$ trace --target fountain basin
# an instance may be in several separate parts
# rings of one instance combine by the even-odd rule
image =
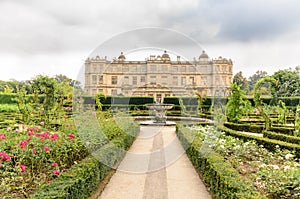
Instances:
[[[157,125],[155,126],[164,125],[174,125],[177,123],[173,122],[167,122],[166,111],[172,108],[173,108],[174,105],[172,104],[165,104],[158,103],[154,104],[146,104],[146,107],[150,110],[150,114],[152,117],[151,116],[151,121],[145,121],[140,123],[143,125]]]

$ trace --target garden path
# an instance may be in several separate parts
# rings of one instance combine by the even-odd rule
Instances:
[[[126,155],[99,198],[102,199],[150,199],[154,198],[165,199],[171,198],[176,199],[188,198],[191,199],[195,198],[199,199],[210,199],[211,197],[207,190],[187,156],[178,139],[175,133],[175,127],[171,126],[158,127],[148,126],[141,126],[140,134],[135,141]]]

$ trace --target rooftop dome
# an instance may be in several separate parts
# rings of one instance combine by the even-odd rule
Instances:
[[[165,58],[170,59],[170,56],[168,55],[166,50],[165,49],[163,56],[162,54],[162,58]]]
[[[126,59],[122,51],[121,54],[118,58],[119,59]]]
[[[203,49],[201,56],[200,54],[199,59],[203,58],[207,58],[208,60],[209,57],[205,52]]]

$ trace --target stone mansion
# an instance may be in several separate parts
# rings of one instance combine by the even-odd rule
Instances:
[[[106,95],[141,96],[152,96],[156,99],[161,99],[168,96],[191,96],[198,92],[204,96],[228,96],[230,85],[232,81],[232,60],[220,57],[216,59],[210,59],[204,50],[200,56],[192,61],[182,61],[179,55],[176,60],[172,60],[166,51],[161,55],[151,55],[143,61],[127,61],[123,53],[116,59],[109,61],[106,57],[102,58],[98,56],[91,58],[87,58],[85,62],[85,80],[84,89],[86,94],[93,95],[100,92]]]

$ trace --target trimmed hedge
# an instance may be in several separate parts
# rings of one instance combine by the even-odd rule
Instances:
[[[226,122],[225,124],[224,122],[224,126],[231,129],[239,131],[242,131],[256,133],[262,133],[264,129],[264,126],[262,125],[246,124],[242,124]]]
[[[290,136],[294,135],[294,130],[296,129],[289,127],[280,127],[276,126],[278,127],[271,127],[270,130],[271,131],[287,135],[292,135]]]
[[[225,132],[226,134],[231,136],[236,137],[245,141],[254,140],[258,143],[256,144],[262,145],[267,149],[270,151],[275,151],[276,149],[276,145],[283,149],[287,149],[291,151],[295,151],[295,153],[296,157],[300,158],[300,145],[286,142],[272,139],[267,138],[263,137],[259,137],[254,135],[250,135],[238,132],[234,130],[228,128],[224,126],[218,126],[218,129]]]
[[[74,165],[71,169],[66,172],[62,173],[58,178],[52,181],[50,185],[45,185],[40,188],[34,195],[29,198],[34,199],[59,199],[71,199],[76,198],[80,199],[80,198],[84,199],[89,197],[91,193],[95,190],[99,183],[105,176],[110,169],[109,167],[101,163],[91,156],[89,156],[83,160],[78,164]]]
[[[209,153],[202,154],[204,150],[201,150],[202,144],[201,140],[195,138],[190,144],[191,137],[190,139],[191,134],[190,130],[186,128],[179,127],[176,132],[178,137],[182,144],[184,148],[187,148],[187,154],[194,166],[202,173],[204,180],[210,187],[210,191],[214,194],[214,198],[222,198],[255,199],[261,199],[266,198],[265,196],[260,194],[249,181],[247,181],[233,168],[231,164],[227,162],[222,156],[217,153],[213,151],[209,151]]]
[[[278,133],[268,131],[264,131],[263,134],[264,137],[266,138],[278,140],[282,141],[296,144],[300,145],[300,137],[291,136]]]

